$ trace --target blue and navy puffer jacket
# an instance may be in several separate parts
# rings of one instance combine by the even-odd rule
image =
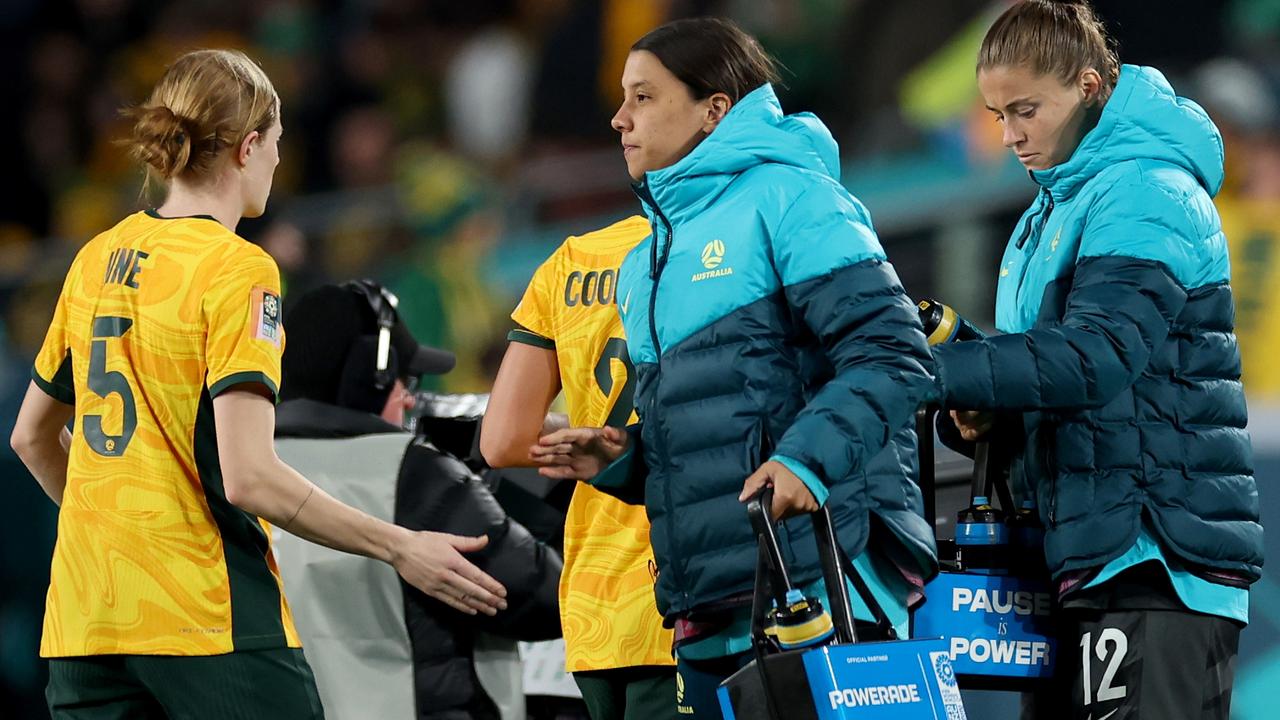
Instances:
[[[659,608],[668,619],[750,591],[757,558],[755,539],[739,497],[746,478],[768,459],[781,456],[802,477],[830,488],[829,504],[842,545],[852,557],[864,551],[874,514],[882,520],[900,555],[916,560],[922,574],[932,574],[935,555],[931,529],[921,517],[921,494],[914,483],[915,439],[911,424],[914,410],[932,389],[931,358],[914,309],[879,244],[865,208],[838,183],[838,149],[828,130],[811,114],[784,116],[772,88],[766,84],[740,100],[710,136],[677,164],[648,174],[636,187],[654,231],[627,256],[620,271],[617,297],[638,379],[636,399],[646,471],[645,498],[659,573],[656,591]],[[806,582],[821,576],[809,520],[788,520],[780,537],[797,581]]]
[[[1222,184],[1224,156],[1220,134],[1200,106],[1178,96],[1155,69],[1125,65],[1098,122],[1064,164],[1031,174],[1042,190],[1012,235],[999,272],[996,321],[1004,335],[934,349],[945,403],[954,408],[1024,411],[1025,440],[1014,463],[1013,473],[1036,490],[1047,533],[1045,555],[1054,574],[1102,566],[1134,545],[1145,513],[1164,548],[1189,565],[1228,571],[1255,580],[1263,563],[1262,533],[1236,339],[1227,247],[1212,199]]]

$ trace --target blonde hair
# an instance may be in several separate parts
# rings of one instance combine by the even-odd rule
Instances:
[[[239,50],[195,50],[181,56],[167,68],[145,103],[121,111],[133,124],[131,137],[124,141],[131,156],[146,167],[148,185],[157,179],[167,182],[176,177],[198,181],[211,174],[224,150],[238,145],[253,131],[263,134],[276,122],[279,112],[279,98],[270,80],[260,66]]]
[[[979,51],[977,70],[998,66],[1013,67],[1026,67],[1041,75],[1050,74],[1067,84],[1073,81],[1081,71],[1091,67],[1098,72],[1103,82],[1103,98],[1107,97],[1118,81],[1119,61],[1113,42],[1087,0],[1022,0],[1005,11],[987,32]]]

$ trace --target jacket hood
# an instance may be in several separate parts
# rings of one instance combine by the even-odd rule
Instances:
[[[637,190],[643,198],[645,185],[654,202],[668,219],[678,224],[680,218],[695,214],[713,202],[739,172],[764,163],[782,164],[820,173],[839,181],[840,173],[838,145],[825,125],[811,113],[784,115],[772,85],[765,83],[735,104],[716,129],[686,156],[669,167],[647,173]]]
[[[1086,134],[1070,158],[1059,166],[1031,173],[1034,179],[1059,199],[1073,196],[1078,189],[1107,167],[1129,160],[1148,159],[1167,162],[1188,171],[1212,197],[1221,189],[1224,177],[1224,150],[1221,134],[1203,109],[1193,101],[1177,96],[1163,74],[1151,67],[1123,65],[1116,88],[1107,103],[1096,126]]]

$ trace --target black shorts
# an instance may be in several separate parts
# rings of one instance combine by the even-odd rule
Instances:
[[[1161,567],[1150,563],[1130,569],[1097,587],[1069,594],[1063,601],[1060,616],[1057,675],[1053,689],[1037,694],[1024,707],[1023,718],[1042,720],[1228,720],[1241,625],[1225,618],[1192,612],[1182,606]]]
[[[581,691],[583,700],[593,720],[676,720],[681,717],[677,712],[676,706],[678,690],[675,667],[641,666],[598,671],[574,672],[573,677]]]
[[[324,716],[313,675],[300,649],[284,648],[202,656],[108,655],[50,659],[46,697],[53,720],[73,720],[323,720]]]
[[[723,717],[716,691],[721,683],[751,661],[755,653],[749,652],[706,660],[688,660],[677,657],[677,701],[675,708],[680,715],[691,720],[719,720]]]

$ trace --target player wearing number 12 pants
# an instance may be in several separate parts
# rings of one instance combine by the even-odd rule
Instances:
[[[650,233],[649,223],[638,215],[581,236],[570,237],[538,268],[512,317],[517,324],[492,392],[481,435],[481,451],[492,466],[531,466],[529,450],[544,430],[556,429],[543,424],[548,408],[563,388],[570,424],[575,427],[623,426],[636,420],[633,413],[634,375],[616,305],[627,301],[616,296],[617,270],[626,254]],[[649,525],[643,504],[629,505],[582,482],[575,489],[566,520],[563,573],[560,592],[567,670],[573,674],[594,720],[675,718],[676,686],[671,632],[664,629],[655,603],[653,554],[649,541]]]
[[[1011,452],[1010,483],[1034,491],[1045,532],[1045,559],[1060,599],[1056,674],[1063,684],[1037,698],[1038,717],[1084,720],[1226,720],[1229,716],[1237,642],[1249,615],[1249,586],[1261,577],[1264,544],[1234,321],[1230,260],[1214,198],[1225,182],[1223,138],[1206,111],[1178,94],[1158,69],[1120,63],[1104,27],[1086,1],[1023,0],[1008,7],[988,30],[978,53],[977,81],[985,103],[1040,192],[1012,232],[998,272],[994,322],[1001,334],[934,349],[940,400],[962,439],[1005,443]]]

